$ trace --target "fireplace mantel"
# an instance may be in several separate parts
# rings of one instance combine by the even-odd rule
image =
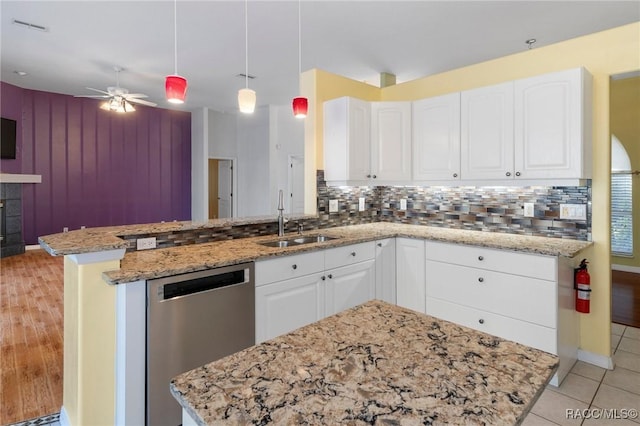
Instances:
[[[0,183],[42,183],[42,175],[24,174],[18,174],[0,173]]]

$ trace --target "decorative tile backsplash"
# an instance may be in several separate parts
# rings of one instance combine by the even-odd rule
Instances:
[[[358,187],[345,186],[329,188],[324,180],[324,170],[317,170],[317,218],[303,220],[304,229],[309,230],[384,221],[452,228],[585,240],[590,239],[591,227],[591,186],[571,187],[477,187],[463,186],[457,187],[443,186],[421,187],[402,186]],[[169,232],[158,234],[130,235],[122,237],[129,243],[127,251],[135,251],[137,238],[156,236],[158,248],[162,248],[240,238],[277,234],[276,211],[273,222],[197,230]],[[587,204],[587,221],[580,221],[560,219],[560,204]],[[524,217],[524,202],[534,203],[534,217]],[[285,226],[285,233],[296,232],[297,221],[290,221]],[[338,200],[338,212],[329,213],[329,200]],[[359,212],[358,205],[360,196],[365,198],[365,209]],[[406,210],[400,210],[401,199],[407,200]]]
[[[591,186],[569,187],[499,187],[443,186],[421,187],[402,186],[370,187],[326,187],[323,170],[318,170],[318,214],[323,226],[338,226],[356,223],[383,221],[473,230],[498,232],[584,240],[588,240],[591,232]],[[560,204],[587,204],[587,221],[560,219]],[[534,217],[524,217],[524,202],[534,203]],[[330,199],[338,199],[339,213],[328,213],[328,204]],[[358,212],[358,198],[362,196],[366,197],[366,211]],[[401,199],[407,200],[407,210],[400,210]]]

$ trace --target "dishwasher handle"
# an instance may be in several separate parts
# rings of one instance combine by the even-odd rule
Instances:
[[[248,276],[249,272],[248,268],[234,271],[219,273],[197,278],[164,284],[158,287],[158,297],[159,301],[164,301],[217,289],[244,283],[250,281]]]

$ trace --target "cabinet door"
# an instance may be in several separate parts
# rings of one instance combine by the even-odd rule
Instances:
[[[325,102],[323,108],[324,115],[323,120],[323,131],[325,180],[330,181],[347,181],[351,180],[366,181],[371,169],[370,162],[371,157],[370,150],[370,130],[371,112],[369,102],[353,98],[343,97]]]
[[[462,179],[498,179],[513,178],[514,145],[513,82],[512,82],[461,92],[461,169]]]
[[[376,298],[396,305],[396,249],[395,238],[389,239],[381,240],[376,242],[375,267],[376,272],[375,277],[376,288],[375,295]]]
[[[412,106],[412,122],[413,134],[412,138],[413,170],[413,180],[455,180],[460,178],[460,93],[454,93],[447,95],[415,101]]]
[[[320,274],[314,274],[305,276],[271,284],[257,287],[255,292],[256,302],[256,343],[260,343],[321,319],[324,317],[324,297],[325,287]]]
[[[407,102],[372,102],[371,107],[372,118],[371,127],[371,144],[372,178],[379,181],[411,181],[411,104]]]
[[[425,244],[424,240],[418,239],[396,238],[396,296],[398,305],[423,313],[427,313],[426,306],[425,279]]]
[[[366,302],[375,298],[375,260],[367,261],[339,268],[328,270],[325,273],[326,279],[325,283],[326,287],[325,312],[327,316],[334,314]]]
[[[590,148],[590,130],[584,128],[583,111],[585,107],[584,95],[590,91],[583,86],[590,76],[586,76],[584,69],[580,68],[515,81],[515,170],[517,178],[580,178],[591,177],[583,175],[583,142]],[[592,108],[589,101],[587,108]]]

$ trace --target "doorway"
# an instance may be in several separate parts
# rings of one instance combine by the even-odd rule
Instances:
[[[234,217],[234,187],[235,183],[234,172],[234,159],[222,158],[216,159],[209,159],[208,165],[209,187],[209,219],[230,218]]]

